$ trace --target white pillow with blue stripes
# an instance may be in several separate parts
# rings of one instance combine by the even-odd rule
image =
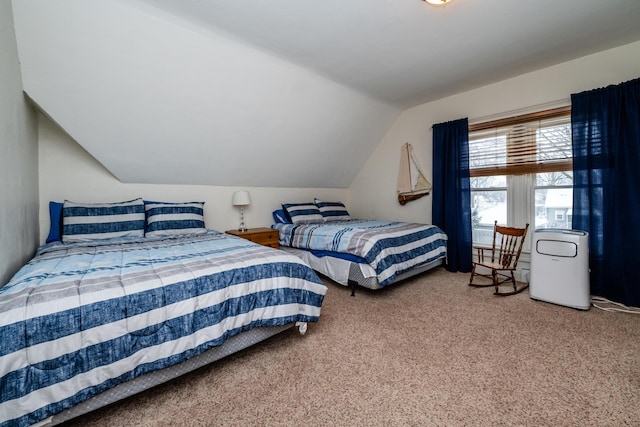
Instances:
[[[186,202],[182,203],[145,201],[144,206],[146,213],[147,226],[145,235],[149,237],[162,237],[178,235],[183,235],[202,234],[207,233],[204,220],[203,209],[204,202]]]
[[[143,237],[145,228],[145,212],[143,199],[139,198],[130,201],[111,203],[77,203],[65,200],[62,211],[63,219],[62,243],[70,243],[124,237]]]
[[[281,205],[286,212],[291,220],[291,224],[298,224],[321,223],[324,221],[323,217],[316,205],[312,203],[290,203]]]
[[[350,220],[351,218],[345,206],[342,202],[324,202],[314,198],[314,203],[318,208],[326,222],[337,221]]]

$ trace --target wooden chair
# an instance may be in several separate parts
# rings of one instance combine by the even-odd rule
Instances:
[[[513,295],[520,292],[528,287],[528,283],[518,288],[514,275],[528,229],[529,224],[526,224],[525,228],[519,228],[500,226],[494,223],[493,242],[491,249],[476,247],[477,251],[478,260],[473,262],[469,286],[482,287],[494,286],[495,290],[494,294],[502,296]],[[503,292],[499,292],[499,285],[510,281],[513,283],[513,291]],[[472,283],[476,275],[491,279],[491,283],[485,284],[480,284]],[[490,273],[479,273],[475,271],[478,266],[480,266],[490,270]],[[491,252],[490,257],[484,253],[490,250]]]

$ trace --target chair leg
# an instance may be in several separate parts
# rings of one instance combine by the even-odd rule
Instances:
[[[498,293],[499,285],[498,281],[497,272],[496,270],[492,270],[492,275],[493,283],[495,287],[495,293]]]
[[[470,279],[469,286],[473,286],[473,281],[475,273],[476,265],[475,267],[475,263],[472,267],[472,269]]]

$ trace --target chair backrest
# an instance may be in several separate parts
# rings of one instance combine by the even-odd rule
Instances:
[[[497,221],[495,221],[494,228],[492,250],[492,262],[497,262],[505,269],[515,270],[526,236],[530,224],[526,224],[525,228],[520,228],[501,226],[497,225]]]

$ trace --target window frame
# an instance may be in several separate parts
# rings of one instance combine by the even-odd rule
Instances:
[[[480,167],[470,168],[470,178],[506,175],[507,180],[506,187],[471,188],[471,194],[477,191],[506,191],[507,226],[516,226],[523,227],[524,223],[520,224],[525,218],[531,230],[535,229],[536,215],[536,207],[535,200],[536,190],[543,189],[573,188],[573,185],[550,185],[538,186],[536,181],[537,173],[572,171],[572,158],[545,162],[536,155],[535,160],[527,164],[511,165],[492,167]],[[486,131],[496,128],[507,128],[545,120],[556,119],[562,120],[571,117],[571,105],[563,107],[556,108],[489,121],[469,125],[469,131],[470,137],[473,132]],[[522,252],[529,252],[530,232]],[[537,138],[531,140],[536,148],[529,153],[538,153],[538,147]],[[526,136],[519,141],[522,147],[522,140],[526,150],[528,145],[526,139],[530,138]],[[473,242],[474,246],[487,246],[486,243]],[[507,138],[506,155],[509,156],[509,138]],[[551,123],[546,127],[553,127]]]

